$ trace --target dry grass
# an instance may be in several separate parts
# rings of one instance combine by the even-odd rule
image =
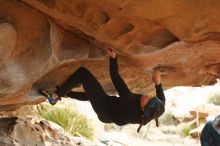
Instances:
[[[44,109],[39,109],[38,111],[40,116],[59,125],[64,128],[64,130],[73,135],[74,136],[83,136],[91,140],[93,139],[94,132],[94,128],[93,125],[90,124],[86,117],[78,113],[71,108],[67,106],[63,106],[65,107],[56,107]]]

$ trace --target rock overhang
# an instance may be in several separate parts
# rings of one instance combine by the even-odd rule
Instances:
[[[109,78],[108,67],[108,58],[105,54],[103,48],[107,46],[111,47],[118,53],[120,66],[120,72],[131,90],[135,92],[145,94],[154,91],[154,87],[151,77],[152,70],[156,68],[163,72],[162,77],[163,84],[166,89],[175,86],[196,86],[214,84],[219,75],[220,49],[219,41],[220,37],[219,33],[220,25],[218,20],[220,13],[219,14],[220,1],[177,1],[173,0],[165,1],[161,0],[151,1],[138,1],[132,0],[126,1],[104,0],[106,1],[90,0],[34,0],[8,1],[0,0],[0,77],[0,110],[9,110],[27,104],[35,104],[44,100],[37,92],[38,88],[54,88],[56,84],[60,85],[74,70],[81,66],[85,66],[91,70],[109,93],[113,93],[114,89]]]

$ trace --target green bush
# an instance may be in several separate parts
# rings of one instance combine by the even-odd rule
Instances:
[[[209,103],[212,103],[216,105],[220,105],[220,93],[214,93],[216,94],[212,94],[209,98],[208,101],[209,99]]]
[[[54,108],[49,108],[45,109],[45,108],[38,109],[38,112],[40,116],[59,125],[64,128],[64,130],[70,133],[71,135],[76,136],[81,135],[91,140],[93,139],[94,132],[94,128],[89,122],[85,116],[81,115],[75,111],[74,111],[69,107],[52,107]]]
[[[184,124],[181,130],[181,136],[185,137],[189,136],[189,132],[194,128],[190,127],[192,126],[188,124],[185,125]]]

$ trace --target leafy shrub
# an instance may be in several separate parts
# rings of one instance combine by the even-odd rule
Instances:
[[[194,128],[190,127],[192,126],[188,124],[184,125],[183,126],[181,132],[181,136],[185,137],[189,136],[189,132]]]
[[[81,135],[91,140],[93,139],[94,133],[94,128],[89,122],[86,118],[85,116],[81,115],[69,107],[65,107],[65,106],[63,107],[59,107],[47,108],[42,108],[38,109],[38,111],[39,115],[47,120],[51,121],[58,124],[59,125],[64,128],[64,130],[70,133],[71,135],[76,136]]]

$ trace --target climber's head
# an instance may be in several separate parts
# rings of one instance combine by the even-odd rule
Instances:
[[[138,129],[137,128],[137,132],[139,132],[143,124],[144,125],[145,125],[153,119],[155,119],[156,123],[156,126],[159,127],[159,125],[158,118],[163,114],[165,110],[164,103],[157,97],[155,97],[151,98],[153,97],[149,98],[149,100],[145,100],[143,99],[140,101],[146,101],[144,102],[148,101],[147,102],[143,109],[142,107],[143,113],[143,115],[141,115],[139,123],[140,123],[140,125]],[[147,98],[147,96],[142,96],[142,98]]]
[[[145,118],[154,119],[156,120],[156,125],[159,126],[158,122],[158,118],[164,113],[165,107],[163,106],[165,106],[163,102],[157,97],[153,97],[155,98],[151,98],[147,104],[144,109],[144,116]]]

